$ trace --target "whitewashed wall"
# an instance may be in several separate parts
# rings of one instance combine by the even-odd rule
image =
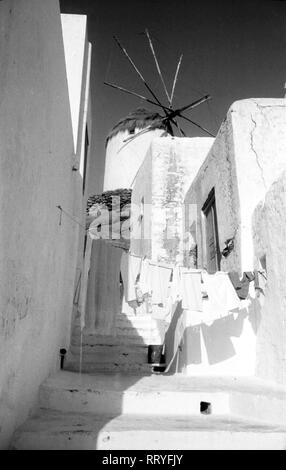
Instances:
[[[241,232],[241,266],[244,271],[253,269],[255,261],[252,234],[252,221],[253,213],[259,201],[263,199],[266,192],[285,168],[286,142],[286,99],[250,99],[235,102],[230,109],[233,132],[233,141],[236,165],[237,181],[240,202]]]
[[[74,208],[75,213],[80,214],[80,218],[78,220],[81,225],[77,252],[77,266],[74,286],[75,298],[73,309],[73,323],[77,321],[80,316],[83,323],[84,312],[84,307],[87,288],[87,282],[86,277],[83,273],[87,270],[83,267],[89,263],[89,259],[85,259],[84,254],[84,230],[85,224],[87,199],[90,195],[89,190],[89,182],[94,175],[90,174],[91,165],[90,164],[91,157],[90,153],[92,134],[92,118],[90,92],[90,80],[92,49],[92,45],[88,42],[87,19],[86,15],[65,14],[61,14],[61,19],[63,35],[67,80],[73,132],[74,148],[76,155],[76,161],[74,166],[74,170],[79,172],[82,183],[78,188],[76,196],[77,205]],[[86,144],[88,141],[87,157],[85,162]]]
[[[266,261],[267,275],[267,283],[263,307],[260,309],[258,321],[257,352],[257,359],[256,374],[264,378],[285,384],[286,380],[286,268],[285,260],[286,258],[286,172],[284,171],[278,179],[273,184],[267,193],[264,201],[259,204],[256,209],[253,216],[253,234],[256,258],[257,262],[265,257]]]
[[[80,192],[82,180],[78,172],[71,171],[78,158],[74,153],[73,137],[59,5],[58,0],[2,0],[0,4],[0,115],[0,208],[1,225],[0,246],[0,356],[0,447],[5,448],[14,429],[24,420],[36,401],[39,386],[49,373],[59,367],[59,348],[68,346],[78,242],[78,226],[63,213],[60,221],[59,205],[70,214],[79,217],[77,196]]]
[[[135,253],[149,256],[153,259],[169,262],[180,261],[183,255],[182,228],[184,212],[183,202],[190,182],[195,176],[200,166],[204,160],[214,140],[210,138],[188,138],[166,137],[153,139],[144,161],[139,170],[134,183],[132,198],[132,202],[135,206],[131,221],[136,227],[140,236],[140,227],[137,222],[138,218],[138,207],[143,198],[152,207],[147,207],[145,221],[148,240],[143,243],[135,239],[135,233],[131,240],[131,250]]]
[[[142,134],[128,143],[123,141],[133,136],[127,131],[120,132],[109,140],[107,146],[106,150],[105,169],[103,191],[121,188],[130,188],[133,186],[134,180],[147,152],[148,148],[155,137],[159,137],[166,132],[161,129],[156,129]],[[141,129],[135,129],[136,134]]]
[[[223,251],[225,240],[234,236],[234,249],[227,258],[222,258],[221,269],[227,271],[236,270],[240,272],[255,269],[258,265],[253,236],[253,219],[256,207],[274,181],[278,178],[285,166],[286,144],[286,114],[285,99],[250,99],[236,102],[232,105],[223,123],[213,146],[188,191],[185,202],[198,204],[197,217],[198,259],[200,267],[205,267],[205,262],[201,210],[211,189],[215,188],[220,250]],[[275,292],[267,304],[262,305],[260,301],[253,302],[249,315],[241,314],[236,321],[230,319],[210,328],[194,329],[190,328],[185,338],[185,349],[182,355],[182,367],[186,367],[187,372],[193,374],[203,374],[254,375],[257,369],[261,374],[269,372],[275,361],[273,357],[281,347],[283,334],[277,336],[278,346],[274,340],[275,326],[271,333],[267,330],[269,326],[266,319],[264,331],[260,323],[261,315],[267,317],[266,309],[272,309],[273,326],[276,325],[275,314],[278,321],[282,313],[276,313]],[[267,360],[265,351],[272,351],[272,359]],[[277,367],[281,362],[282,355],[277,354]],[[186,225],[190,226],[190,221],[186,218]],[[255,352],[258,337],[258,353]],[[277,236],[273,246],[279,241]],[[259,236],[263,240],[260,229]],[[282,237],[279,243],[284,243]]]

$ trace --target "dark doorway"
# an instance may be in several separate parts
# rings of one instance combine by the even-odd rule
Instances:
[[[206,262],[207,266],[207,271],[210,273],[214,273],[220,269],[220,259],[221,259],[219,247],[218,232],[217,217],[216,213],[215,196],[214,187],[209,194],[207,199],[202,209],[204,217],[205,239]]]

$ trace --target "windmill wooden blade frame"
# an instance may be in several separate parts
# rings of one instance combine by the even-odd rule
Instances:
[[[148,91],[152,96],[153,99],[148,98],[140,94],[120,86],[106,82],[103,83],[106,85],[123,92],[137,97],[151,104],[161,108],[165,115],[165,116],[160,119],[162,123],[167,122],[172,135],[174,135],[171,125],[172,124],[179,129],[180,134],[186,136],[186,134],[178,123],[176,118],[181,118],[204,131],[209,135],[213,136],[215,135],[203,126],[192,120],[183,114],[183,112],[193,109],[211,98],[211,95],[206,95],[194,101],[189,104],[174,110],[172,104],[174,96],[174,93],[182,60],[183,55],[180,56],[173,82],[171,95],[169,95],[160,67],[155,51],[149,31],[146,29],[145,31],[153,57],[155,62],[156,68],[163,86],[169,104],[166,106],[160,101],[127,51],[116,36],[113,37],[120,49],[128,60]],[[155,126],[150,125],[124,141],[126,143],[130,142],[135,138],[143,133],[143,131],[148,132]]]

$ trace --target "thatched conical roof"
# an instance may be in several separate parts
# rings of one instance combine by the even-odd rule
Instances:
[[[115,136],[120,132],[128,131],[132,133],[135,129],[143,129],[151,125],[155,129],[160,129],[164,130],[169,133],[171,132],[170,126],[166,121],[162,122],[163,117],[158,113],[150,111],[144,108],[137,108],[119,121],[112,129],[109,133],[106,140],[106,145],[111,138]]]

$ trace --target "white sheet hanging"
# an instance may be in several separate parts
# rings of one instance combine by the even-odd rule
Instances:
[[[182,308],[187,310],[198,311],[202,311],[202,303],[201,280],[201,271],[181,268],[181,278],[182,304]]]
[[[166,307],[167,302],[169,286],[170,277],[171,277],[172,268],[162,266],[150,263],[150,284],[152,288],[152,304],[161,304]]]
[[[230,311],[241,307],[240,301],[227,273],[225,272],[219,271],[214,274],[209,274],[205,272],[202,273],[202,277],[208,296],[208,298],[203,305],[203,310],[205,313],[206,319],[208,323],[212,322],[216,319],[218,319],[228,315]]]

